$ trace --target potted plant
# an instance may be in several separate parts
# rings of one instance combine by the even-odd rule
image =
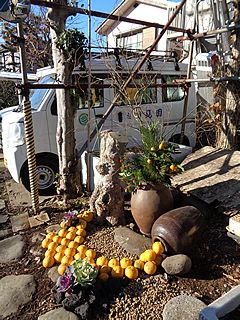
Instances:
[[[142,149],[135,153],[131,152],[126,154],[124,158],[120,160],[121,164],[119,171],[120,179],[124,183],[125,191],[131,192],[131,211],[136,222],[140,230],[143,234],[150,235],[152,226],[156,219],[162,214],[172,209],[173,209],[173,199],[172,194],[169,188],[171,185],[171,176],[179,173],[183,171],[182,166],[173,160],[172,155],[175,151],[175,147],[171,144],[166,142],[160,131],[160,126],[159,122],[153,122],[149,124],[140,124],[140,130],[142,141]]]

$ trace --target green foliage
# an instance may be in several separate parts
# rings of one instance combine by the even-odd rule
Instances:
[[[87,40],[83,32],[78,31],[80,30],[74,29],[67,29],[62,32],[59,36],[57,42],[57,48],[61,50],[66,57],[67,59],[71,59],[72,60],[77,59],[83,55],[84,49],[85,48],[87,44]]]
[[[171,176],[179,173],[183,171],[182,166],[173,161],[172,154],[174,153],[175,149],[173,145],[165,143],[163,137],[161,136],[158,121],[150,124],[141,126],[140,129],[143,146],[143,150],[141,152],[134,154],[130,154],[120,161],[121,165],[119,172],[119,175],[125,186],[125,191],[131,192],[138,188],[142,188],[146,185],[162,182],[167,186],[171,186]]]
[[[91,285],[95,282],[98,272],[98,271],[96,268],[86,261],[82,259],[78,259],[73,265],[76,278],[77,282],[83,287],[87,287]]]
[[[13,106],[18,104],[18,97],[16,93],[16,90],[14,82],[5,80],[1,80],[3,81],[0,81],[0,110],[8,107]]]

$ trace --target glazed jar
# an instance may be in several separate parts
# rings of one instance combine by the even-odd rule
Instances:
[[[144,186],[144,189],[138,189],[132,193],[131,198],[131,211],[134,219],[139,228],[140,232],[148,236],[151,236],[151,231],[153,223],[155,222],[160,215],[172,209],[173,209],[173,197],[170,189],[162,183],[158,184],[149,184]]]
[[[204,223],[204,218],[202,213],[196,208],[192,206],[185,206],[170,211],[162,215],[154,222],[151,233],[152,241],[162,241],[168,254],[174,254],[187,253],[191,251],[191,250],[198,240]]]

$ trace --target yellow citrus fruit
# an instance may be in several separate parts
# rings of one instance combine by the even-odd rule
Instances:
[[[71,260],[73,261],[69,264],[72,265],[77,261],[75,260]]]
[[[165,249],[162,243],[163,242],[158,241],[156,243],[155,241],[152,245],[152,249],[156,254],[157,255],[161,255],[164,251]]]
[[[41,247],[45,249],[48,248],[48,246],[51,242],[51,240],[46,238],[42,241],[41,246],[43,246]]]
[[[68,265],[66,266],[70,265],[73,260],[73,258],[69,256],[63,256],[62,261],[61,259],[61,264]]]
[[[162,141],[159,145],[159,150],[164,150],[165,148],[165,143],[163,142]]]
[[[139,259],[134,262],[134,267],[138,269],[143,270],[144,266],[144,262],[141,260]]]
[[[91,258],[93,258],[93,260],[96,256],[96,252],[92,249],[88,249],[85,253],[86,257]]]
[[[76,233],[77,232],[77,228],[72,226],[68,228],[68,232]]]
[[[48,268],[52,267],[54,263],[54,258],[52,257],[45,257],[43,260],[43,267]]]
[[[155,262],[157,266],[160,266],[162,261],[163,261],[163,259],[161,255],[156,255]]]
[[[75,241],[74,239],[74,241],[70,241],[68,245],[68,248],[75,249],[77,249],[78,245],[77,241],[76,243]]]
[[[100,265],[99,267],[95,262],[90,264],[93,266],[98,270],[100,269]]]
[[[65,238],[67,234],[67,230],[65,229],[61,229],[60,231],[59,229],[58,235],[63,238]]]
[[[76,236],[74,239],[74,240],[78,245],[83,243],[84,239],[82,236]]]
[[[58,244],[54,242],[50,242],[48,246],[48,250],[55,250],[58,245],[56,245]]]
[[[108,259],[106,257],[102,256],[100,257],[98,257],[96,261],[96,264],[100,266],[105,266],[103,265],[107,266],[108,264]]]
[[[76,254],[76,249],[72,248],[66,248],[64,252],[65,256],[72,257]]]
[[[75,261],[76,260],[80,259],[84,259],[85,258],[85,254],[77,252],[74,256]]]
[[[86,222],[90,222],[93,218],[93,213],[91,211],[88,210],[84,211],[81,215],[80,213],[80,218],[86,221]]]
[[[145,258],[145,252],[143,252],[142,254],[141,252],[139,259],[144,262],[146,261]]]
[[[55,261],[59,263],[60,263],[63,257],[64,256],[62,252],[59,252],[55,254],[54,257]]]
[[[61,228],[65,228],[65,222],[63,221],[61,221],[60,226]]]
[[[109,275],[106,273],[100,273],[98,277],[101,281],[107,281],[109,279]]]
[[[68,245],[70,241],[69,239],[63,238],[61,241],[61,245],[65,246],[69,246]]]
[[[62,239],[62,237],[60,237],[57,235],[53,237],[52,240],[54,242],[58,244],[60,244]]]
[[[64,252],[66,248],[66,246],[62,245],[58,245],[57,249],[56,247],[56,252]]]
[[[128,266],[125,270],[125,276],[130,279],[132,280],[137,278],[138,276],[138,269],[136,267],[132,266]]]
[[[171,171],[176,172],[178,169],[179,168],[175,165],[173,163],[170,167]]]
[[[144,261],[145,262],[150,261],[154,261],[156,257],[156,253],[152,250],[150,249],[148,250],[147,250],[144,252],[142,258],[140,255],[140,260]]]
[[[115,258],[113,258],[109,260],[108,265],[109,266],[112,268],[116,266],[119,266],[120,264],[119,260]]]
[[[87,222],[85,220],[81,219],[79,219],[79,222],[77,226],[77,229],[85,229],[87,225]]]
[[[53,257],[55,255],[56,251],[54,250],[47,250],[45,253],[45,257]]]
[[[91,257],[86,257],[82,260],[84,260],[91,264],[95,263],[94,259]]]
[[[85,237],[86,235],[86,231],[82,228],[78,228],[76,234],[78,236]]]
[[[129,266],[132,266],[132,260],[128,258],[122,258],[120,261],[120,266],[125,269],[126,268]]]
[[[149,261],[147,262],[146,262],[144,266],[144,270],[148,275],[152,275],[156,272],[157,268],[157,266],[155,262],[153,261]]]
[[[117,266],[113,268],[111,272],[111,276],[114,278],[122,278],[124,275],[124,270],[121,266]]]
[[[66,239],[73,240],[74,240],[75,236],[75,233],[70,231],[70,232],[67,233],[66,238]]]
[[[50,232],[46,235],[46,239],[48,239],[52,240],[53,238],[56,234],[54,232]]]
[[[80,254],[84,254],[84,258],[86,256],[86,252],[88,248],[87,247],[86,245],[81,245],[79,246],[78,246],[77,250]]]
[[[65,271],[67,266],[62,264],[61,263],[58,267],[58,271],[59,275],[63,275]]]
[[[112,268],[106,265],[104,265],[100,267],[99,272],[101,273],[105,273],[110,274],[112,269]]]

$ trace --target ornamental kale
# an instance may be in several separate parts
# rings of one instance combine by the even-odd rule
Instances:
[[[60,292],[72,294],[74,286],[77,285],[76,276],[75,278],[74,270],[73,266],[68,266],[65,271],[63,275],[58,278],[56,286],[57,286],[57,291]]]
[[[82,259],[78,259],[73,265],[74,267],[74,271],[76,278],[77,282],[83,287],[87,287],[91,285],[95,282],[98,272],[98,270],[92,265],[86,261]]]

